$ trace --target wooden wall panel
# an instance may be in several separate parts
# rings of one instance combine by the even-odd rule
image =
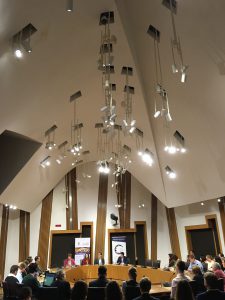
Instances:
[[[4,279],[5,264],[6,252],[7,241],[8,227],[9,211],[9,207],[7,207],[3,206],[2,215],[1,233],[0,240],[0,281]]]
[[[102,252],[104,256],[105,240],[106,220],[107,205],[108,185],[108,175],[100,173],[99,178],[98,202],[97,213],[96,235],[95,248],[95,257],[97,257],[98,252]]]
[[[19,260],[20,262],[25,260],[29,255],[30,234],[30,213],[20,210],[20,221],[19,240]]]
[[[131,204],[131,176],[130,172],[126,171],[126,173],[119,177],[120,178],[116,177],[117,183],[118,181],[117,190],[117,198],[118,204],[121,204],[121,207],[118,208],[119,212],[119,216],[120,228],[125,229],[129,229],[130,227]]]
[[[225,242],[225,199],[223,196],[222,201],[223,202],[218,203],[219,207],[221,221],[223,234],[223,245]]]
[[[77,191],[76,172],[76,168],[73,168],[66,176],[66,184],[67,190],[66,197],[67,207],[66,212],[66,216],[67,230],[77,230],[78,228],[78,217],[77,198]]]
[[[166,208],[167,218],[169,230],[170,239],[171,245],[172,253],[176,254],[179,257],[177,258],[181,258],[181,254],[179,240],[177,229],[177,226],[176,221],[174,208]]]
[[[151,205],[151,259],[155,261],[157,260],[157,202],[158,200],[155,195],[152,194]]]
[[[41,262],[40,260],[40,265],[42,269],[46,269],[47,268],[48,254],[49,241],[50,231],[51,220],[52,206],[53,194],[53,190],[43,199],[42,204],[41,216],[40,227],[39,235],[38,252],[38,256],[40,256]]]

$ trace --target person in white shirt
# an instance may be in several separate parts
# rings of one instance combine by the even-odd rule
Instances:
[[[190,277],[185,275],[184,273],[186,265],[184,261],[178,260],[176,264],[176,270],[177,276],[172,280],[171,291],[171,296],[169,296],[173,299],[174,298],[176,294],[176,290],[178,282],[182,280],[186,280],[189,281],[191,280]]]
[[[214,262],[211,255],[206,255],[206,262],[208,266],[208,271],[212,271],[212,266]]]
[[[19,262],[19,267],[16,277],[21,285],[23,278],[24,277],[26,276],[26,272],[25,268],[26,270],[26,266],[22,261],[20,264]]]

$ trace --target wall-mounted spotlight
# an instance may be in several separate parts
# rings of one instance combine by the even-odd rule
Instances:
[[[166,173],[170,179],[175,179],[177,175],[176,174],[169,166],[166,166],[165,169]]]
[[[51,165],[50,158],[52,157],[48,156],[45,158],[45,159],[40,162],[41,167],[44,168],[49,167]]]
[[[73,10],[73,1],[75,0],[65,0],[67,1],[66,8],[67,13],[68,12],[72,12]]]
[[[54,125],[48,129],[45,133],[45,137],[47,138],[47,142],[46,143],[45,148],[49,150],[53,150],[56,146],[55,139],[55,130],[58,128],[56,127],[58,126]]]
[[[30,53],[32,52],[31,43],[30,44],[31,36],[38,30],[30,23],[12,37],[12,46],[14,55],[19,59],[23,57],[24,51]]]
[[[145,162],[148,166],[152,166],[154,162],[154,156],[152,152],[148,149],[146,147],[145,151],[141,152],[143,151],[139,151],[138,154],[138,155],[142,157],[143,162]]]

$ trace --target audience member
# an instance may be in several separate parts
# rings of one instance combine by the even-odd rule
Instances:
[[[84,257],[81,262],[81,265],[89,265],[90,263],[89,257],[87,253],[85,253]]]
[[[22,300],[31,300],[32,296],[32,291],[30,287],[24,287],[21,289],[20,298]]]
[[[129,280],[124,282],[123,281],[122,287],[123,293],[125,292],[125,288],[128,287],[132,286],[133,287],[138,286],[138,284],[136,280],[137,276],[137,269],[134,267],[130,267],[132,268],[129,268],[128,272]]]
[[[201,262],[203,267],[203,271],[204,273],[208,271],[208,264],[205,256],[201,256],[200,258],[200,262]]]
[[[107,268],[104,266],[99,266],[98,269],[98,279],[95,280],[90,282],[89,285],[89,287],[105,287],[108,283],[109,282],[106,277],[107,277]]]
[[[123,298],[121,290],[119,284],[115,281],[111,281],[107,284],[106,289],[106,300],[122,300]]]
[[[189,255],[190,263],[189,267],[188,268],[189,271],[192,271],[192,268],[195,266],[199,266],[199,267],[203,273],[203,268],[202,263],[198,260],[196,259],[194,255]]]
[[[19,262],[19,266],[18,271],[16,276],[20,284],[21,283],[22,283],[23,278],[27,275],[26,271],[26,267],[25,263],[21,262],[20,264]]]
[[[40,267],[40,256],[35,256],[34,260],[37,265],[38,273],[39,275],[42,274],[43,271],[42,270]]]
[[[224,255],[223,253],[218,253],[218,255],[221,259],[225,256]]]
[[[221,259],[223,268],[225,269],[225,258],[223,256]]]
[[[168,268],[175,268],[176,262],[178,259],[178,257],[174,254],[170,254],[172,253],[168,254],[169,258],[169,261]]]
[[[128,259],[124,254],[124,252],[121,252],[120,255],[117,260],[117,264],[122,265],[127,265],[128,263]]]
[[[37,264],[35,263],[31,263],[29,266],[29,274],[24,277],[22,282],[26,287],[30,287],[32,291],[32,293],[35,297],[38,293],[38,290],[40,286],[40,285],[37,279],[38,273]]]
[[[194,266],[192,269],[192,271],[193,275],[194,275],[192,279],[196,281],[198,284],[199,285],[204,285],[204,277],[199,266]]]
[[[12,265],[10,269],[10,271],[9,275],[5,278],[5,283],[6,281],[9,292],[12,297],[16,297],[17,293],[17,287],[19,282],[16,276],[18,271],[18,265]]]
[[[222,278],[224,282],[224,291],[225,289],[225,274],[221,269],[221,267],[219,263],[215,262],[214,264],[213,262],[212,269],[214,273],[218,279]]]
[[[64,279],[64,272],[61,270],[59,270],[56,275],[56,280],[53,282],[51,286],[53,287],[57,287],[58,288],[58,292],[59,298],[61,300],[69,300],[71,295],[70,285],[69,282]]]
[[[73,289],[72,290],[71,296],[71,300],[86,300],[88,291],[88,288],[87,283],[81,280],[78,280],[74,285]]]
[[[176,265],[176,270],[177,276],[172,280],[171,291],[171,298],[174,298],[176,293],[176,288],[179,281],[184,280],[189,281],[191,280],[190,277],[189,277],[184,274],[185,268],[185,262],[180,260],[179,259]]]
[[[105,261],[102,255],[102,252],[99,252],[98,254],[98,258],[95,259],[94,262],[95,265],[104,265],[105,263]]]
[[[75,261],[76,260],[72,259],[72,254],[69,253],[67,259],[64,260],[64,268],[72,268],[70,267],[75,266]]]
[[[190,285],[188,281],[186,280],[182,280],[178,282],[177,286],[175,299],[178,300],[194,300],[194,298],[192,290]]]
[[[204,275],[205,286],[206,286],[207,291],[198,295],[196,299],[199,300],[224,300],[225,298],[225,292],[223,292],[217,289],[218,281],[216,275],[211,272],[206,272]]]
[[[138,297],[133,300],[159,300],[159,299],[154,297],[150,295],[151,285],[151,281],[146,277],[145,277],[141,279],[140,284],[140,288],[141,296]]]
[[[221,258],[219,256],[215,256],[214,259],[214,261],[220,264],[222,270],[224,271],[224,270]]]
[[[206,255],[206,262],[208,265],[208,271],[212,271],[212,266],[214,262],[211,255]]]

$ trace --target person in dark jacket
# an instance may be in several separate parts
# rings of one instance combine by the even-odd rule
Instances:
[[[204,278],[205,284],[207,291],[198,295],[196,299],[199,300],[225,300],[225,292],[223,292],[217,289],[218,282],[217,279],[216,275],[210,272],[206,272],[208,273],[205,273]]]
[[[200,268],[198,266],[194,266],[192,270],[193,275],[194,275],[192,279],[196,282],[196,294],[203,293],[201,292],[205,292],[206,288],[205,290],[204,281],[204,277],[202,273]]]
[[[123,296],[119,285],[116,281],[112,281],[108,283],[106,287],[106,300],[122,300],[123,298]]]
[[[99,266],[98,269],[98,279],[90,282],[89,285],[89,287],[105,287],[108,283],[109,282],[106,277],[107,277],[107,268],[104,266]]]
[[[124,294],[125,292],[126,287],[131,287],[129,286],[133,287],[138,286],[138,282],[136,281],[137,275],[137,269],[134,267],[130,267],[132,268],[129,268],[128,272],[129,280],[124,282],[123,281],[122,288]]]
[[[120,255],[117,260],[117,264],[122,265],[127,265],[128,263],[128,259],[124,254],[124,252],[121,252]]]
[[[195,299],[190,285],[188,281],[184,280],[182,280],[178,282],[177,286],[175,299],[178,300],[193,300]]]
[[[134,299],[135,300],[159,300],[159,299],[154,297],[150,295],[151,285],[151,281],[146,277],[144,278],[140,281],[140,288],[141,296]]]
[[[73,289],[72,290],[71,296],[71,300],[85,300],[87,299],[88,289],[87,283],[81,280],[78,280],[74,285]]]
[[[40,285],[40,284],[37,279],[38,273],[38,268],[36,263],[32,263],[29,265],[28,274],[23,279],[22,283],[27,287],[30,287],[32,291],[32,295],[35,296],[39,295],[38,294],[38,292]]]
[[[10,269],[10,271],[9,275],[5,278],[5,282],[7,283],[7,288],[10,295],[10,296],[15,297],[17,296],[17,289],[19,282],[16,276],[17,276],[18,270],[18,265],[12,265]]]
[[[58,292],[59,298],[61,300],[69,300],[71,295],[71,291],[69,282],[64,279],[64,272],[61,270],[60,270],[57,272],[56,279],[52,284],[51,286],[53,287],[57,287],[58,288]]]
[[[94,261],[94,265],[105,265],[105,261],[102,255],[102,252],[99,252],[98,255],[98,259],[97,257]]]

